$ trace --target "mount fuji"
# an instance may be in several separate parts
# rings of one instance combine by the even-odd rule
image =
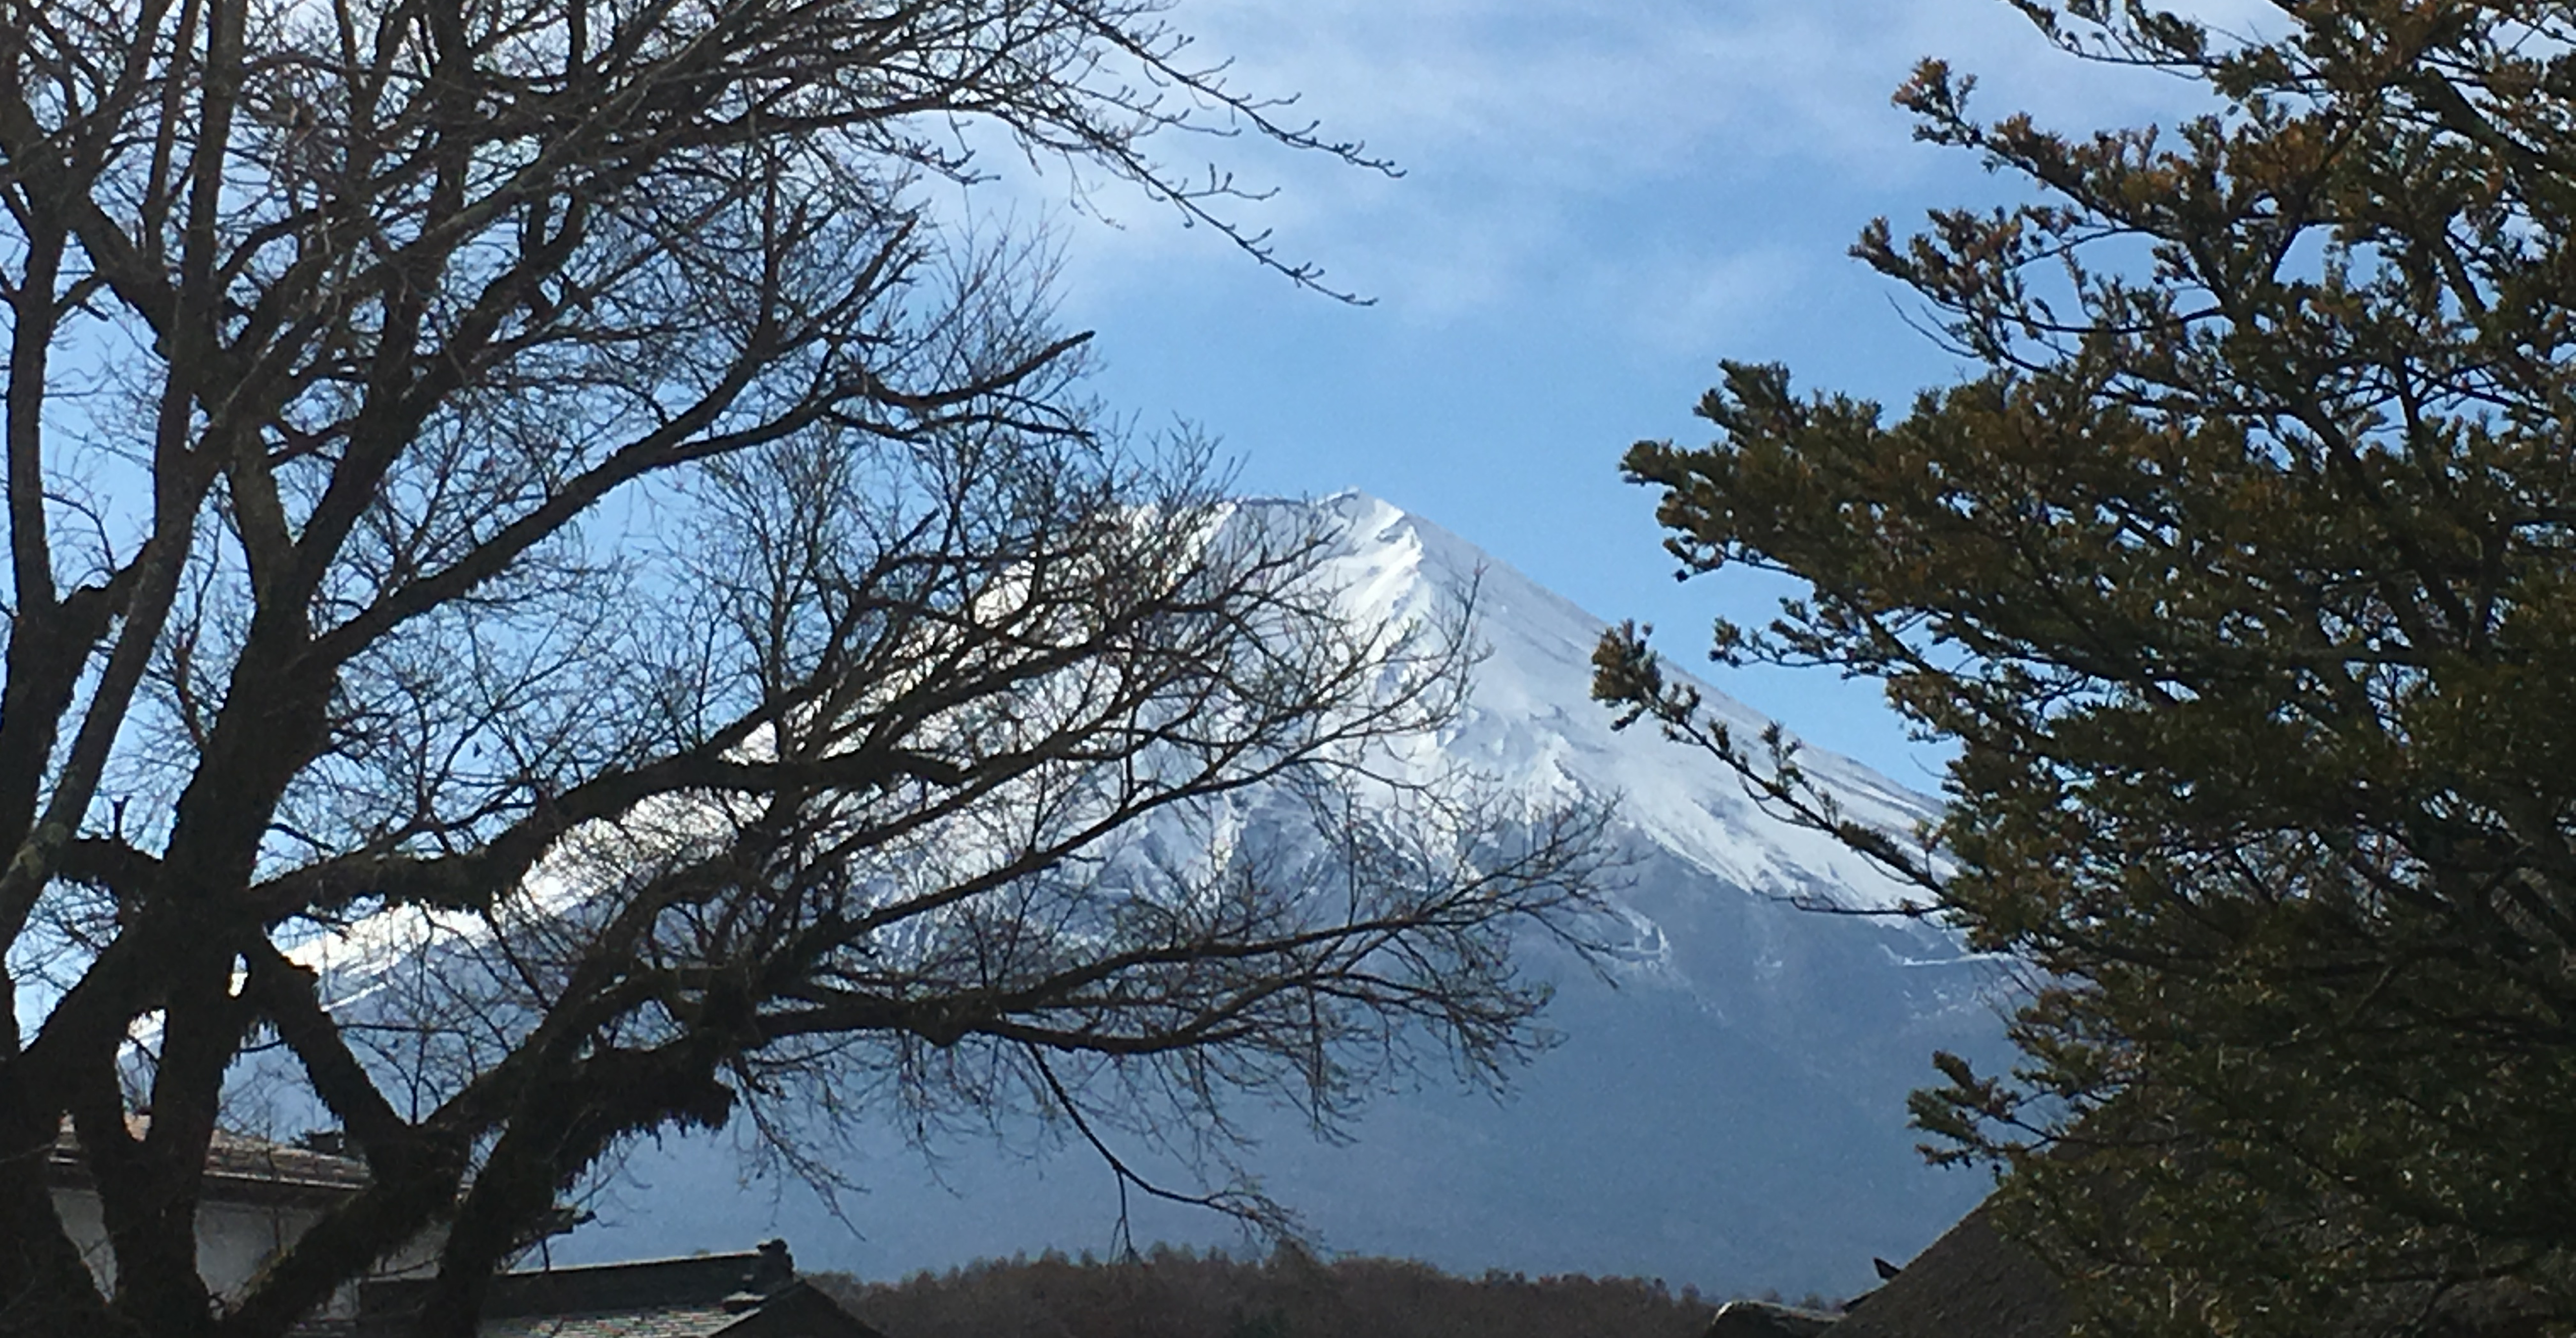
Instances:
[[[1893,907],[1901,887],[1832,840],[1766,815],[1715,762],[1643,728],[1620,732],[1589,694],[1591,651],[1605,624],[1435,524],[1358,492],[1315,501],[1242,501],[1238,515],[1322,523],[1332,542],[1324,572],[1353,618],[1394,619],[1452,608],[1472,590],[1477,638],[1486,648],[1465,714],[1426,747],[1534,794],[1610,798],[1627,871],[1611,900],[1624,929],[1604,973],[1540,954],[1560,987],[1544,1023],[1563,1038],[1496,1096],[1433,1085],[1378,1098],[1339,1140],[1321,1141],[1291,1112],[1247,1112],[1261,1184],[1335,1250],[1414,1257],[1460,1272],[1592,1273],[1657,1277],[1712,1293],[1851,1294],[1871,1284],[1871,1256],[1910,1258],[1990,1187],[1981,1174],[1927,1168],[1906,1122],[1905,1093],[1931,1080],[1934,1049],[1999,1057],[2001,972],[1935,924],[1857,913]],[[596,1202],[597,1220],[550,1245],[557,1263],[734,1249],[767,1236],[789,1236],[803,1264],[878,1279],[1024,1250],[1109,1251],[1122,1210],[1114,1176],[1087,1148],[1008,1128],[922,1154],[893,1131],[854,1134],[832,1170],[861,1190],[828,1203],[795,1179],[751,1177],[728,1135],[676,1137],[640,1148]],[[1853,816],[1902,830],[1933,811],[1931,801],[1848,759],[1808,751],[1802,764]],[[1140,1199],[1131,1205],[1134,1240],[1237,1244],[1236,1228],[1210,1213]],[[1706,703],[1748,737],[1768,722],[1712,689]]]

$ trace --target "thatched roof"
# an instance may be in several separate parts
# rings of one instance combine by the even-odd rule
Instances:
[[[1998,1233],[1982,1205],[1933,1243],[1884,1286],[1862,1298],[1832,1330],[1832,1338],[2064,1338],[2072,1320],[2057,1281],[2036,1255]]]
[[[1851,1303],[1843,1317],[1817,1338],[2065,1338],[2072,1324],[2071,1310],[2053,1274],[2034,1252],[1997,1232],[1983,1204],[1927,1248],[1882,1287]],[[2513,1279],[2498,1279],[2452,1288],[2412,1318],[2406,1331],[2451,1338],[2541,1338],[2547,1310],[2528,1285]],[[2362,1322],[2344,1334],[2394,1332],[2382,1322]],[[1746,1329],[1746,1338],[1772,1338],[1768,1330]],[[1808,1330],[1779,1331],[1804,1338]]]

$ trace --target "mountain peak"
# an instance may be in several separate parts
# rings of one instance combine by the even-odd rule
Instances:
[[[1764,810],[1717,760],[1648,726],[1616,731],[1613,712],[1591,697],[1591,655],[1608,623],[1436,523],[1355,488],[1312,499],[1254,498],[1236,504],[1245,514],[1281,509],[1323,532],[1328,556],[1316,578],[1332,587],[1354,623],[1365,625],[1471,609],[1473,634],[1485,654],[1478,665],[1467,711],[1439,740],[1441,756],[1478,767],[1537,795],[1579,793],[1612,800],[1623,824],[1709,874],[1756,894],[1854,909],[1893,909],[1912,890],[1829,836],[1790,823]],[[1800,764],[1854,818],[1903,834],[1937,813],[1935,802],[1850,758],[1805,748]],[[1773,722],[1722,691],[1668,666],[1668,675],[1700,688],[1706,708],[1741,740],[1756,740]]]
[[[1390,1091],[1340,1138],[1320,1142],[1304,1108],[1241,1101],[1227,1113],[1260,1148],[1264,1184],[1340,1248],[1426,1259],[1451,1269],[1658,1274],[1729,1289],[1841,1290],[1865,1285],[1870,1256],[1908,1257],[1976,1201],[1983,1184],[1923,1166],[1904,1105],[1936,1048],[1985,1059],[2001,1048],[1980,963],[1936,924],[1800,912],[1782,902],[1891,906],[1906,890],[1833,841],[1765,814],[1720,763],[1644,728],[1613,731],[1611,712],[1590,698],[1590,656],[1605,623],[1446,528],[1356,490],[1315,499],[1253,498],[1231,503],[1224,522],[1321,541],[1320,586],[1364,627],[1471,612],[1482,659],[1463,715],[1408,754],[1483,771],[1538,798],[1576,793],[1613,800],[1629,877],[1605,893],[1624,924],[1589,970],[1533,942],[1530,979],[1558,986],[1547,1023],[1565,1043],[1515,1079],[1510,1101],[1428,1080]],[[1125,1237],[1219,1244],[1232,1229],[1225,1221],[1140,1196],[1134,1212],[1082,1143],[994,1108],[937,1131],[989,1125],[994,1139],[926,1152],[923,1121],[888,1082],[814,1116],[833,1133],[812,1147],[822,1180],[865,1179],[867,1235],[856,1233],[851,1202],[783,1183],[747,1193],[735,1135],[677,1134],[638,1146],[596,1198],[600,1218],[562,1244],[558,1262],[678,1254],[730,1240],[794,1233],[834,1266],[881,1278],[1021,1250],[1088,1247]],[[469,933],[403,910],[316,939],[297,958],[333,973],[341,1007],[361,1007],[397,964],[427,962]],[[1815,751],[1802,760],[1853,816],[1899,828],[1933,812],[1929,801],[1850,761]],[[1176,1128],[1155,1174],[1186,1184],[1199,1130]],[[1721,693],[1705,689],[1708,704],[1747,739],[1769,722]]]

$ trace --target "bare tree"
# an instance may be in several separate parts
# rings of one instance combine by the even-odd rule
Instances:
[[[35,1174],[0,1173],[0,1331],[275,1335],[404,1242],[443,1228],[440,1282],[420,1332],[470,1334],[485,1282],[598,1160],[641,1132],[756,1115],[765,1125],[1021,1101],[1109,1149],[1117,1128],[1210,1129],[1225,1092],[1265,1088],[1328,1115],[1429,1038],[1477,1072],[1517,1055],[1542,995],[1513,970],[1514,935],[1569,927],[1587,904],[1594,819],[1482,802],[1385,754],[1458,706],[1462,626],[1351,626],[1316,572],[1324,535],[1226,507],[1201,449],[1122,446],[1079,397],[1080,341],[1054,332],[1027,252],[974,245],[920,183],[971,177],[978,124],[1214,223],[1259,260],[1315,283],[1221,213],[1228,179],[1166,172],[1146,151],[1157,131],[1238,131],[1365,162],[1228,89],[1141,0],[0,0],[0,260],[9,312],[6,491],[13,585],[0,719],[0,925],[11,1010],[0,1036],[0,1160],[38,1165],[68,1120],[102,1198],[118,1281],[101,1296]],[[366,1158],[373,1181],[234,1297],[212,1296],[194,1263],[197,1185],[231,1074],[254,1048],[280,1055]]]

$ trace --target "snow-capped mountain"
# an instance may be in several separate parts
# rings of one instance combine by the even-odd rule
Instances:
[[[1381,1099],[1344,1143],[1318,1143],[1293,1114],[1252,1115],[1265,1189],[1302,1214],[1330,1248],[1422,1258],[1453,1270],[1654,1275],[1712,1292],[1852,1293],[1870,1284],[1870,1256],[1909,1257],[1984,1193],[1981,1175],[1925,1168],[1906,1124],[1904,1093],[1930,1079],[1933,1049],[1991,1055],[2001,1047],[1991,971],[1940,929],[1910,920],[1802,911],[1790,901],[1860,910],[1894,905],[1903,890],[1835,842],[1765,815],[1713,761],[1642,728],[1620,732],[1590,695],[1590,656],[1604,623],[1432,523],[1359,493],[1313,501],[1243,501],[1240,522],[1322,520],[1333,540],[1324,573],[1353,619],[1393,620],[1451,609],[1472,590],[1483,659],[1467,713],[1424,750],[1542,795],[1615,796],[1620,838],[1634,859],[1616,904],[1632,935],[1606,981],[1568,961],[1547,1024],[1564,1037],[1500,1098],[1434,1086]],[[1112,1176],[1091,1154],[1005,1128],[994,1139],[944,1143],[929,1164],[893,1131],[855,1133],[837,1169],[860,1190],[831,1209],[795,1181],[746,1183],[728,1140],[677,1139],[641,1150],[597,1206],[600,1219],[551,1247],[557,1261],[729,1249],[775,1234],[790,1237],[804,1265],[880,1278],[999,1253],[1111,1249],[1121,1205]],[[1802,761],[1853,816],[1902,830],[1930,811],[1930,801],[1847,759],[1811,752]],[[1237,1233],[1210,1213],[1134,1201],[1133,1238],[1232,1243]],[[1750,738],[1765,722],[1713,689],[1706,701]]]
[[[1621,818],[1651,844],[1742,890],[1857,909],[1893,907],[1907,890],[1834,839],[1766,816],[1706,755],[1657,739],[1650,728],[1614,732],[1612,713],[1590,699],[1592,652],[1605,623],[1437,525],[1360,492],[1347,492],[1315,502],[1250,501],[1244,511],[1280,508],[1322,517],[1339,542],[1318,576],[1341,591],[1346,616],[1362,624],[1436,615],[1438,606],[1472,598],[1476,637],[1491,653],[1479,664],[1470,710],[1439,742],[1440,753],[1531,791],[1618,795]],[[1934,811],[1929,800],[1856,763],[1832,754],[1806,754],[1801,761],[1856,819],[1902,833]],[[1749,743],[1770,722],[1721,693],[1707,689],[1707,706]]]

